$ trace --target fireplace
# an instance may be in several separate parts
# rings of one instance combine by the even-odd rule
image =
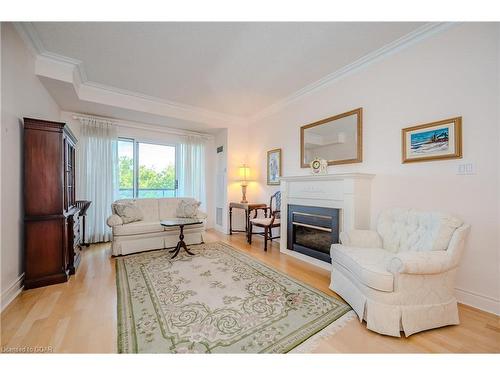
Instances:
[[[320,260],[331,263],[330,252],[330,246],[334,243],[338,243],[339,235],[339,209],[331,208],[288,204],[288,211],[287,225],[287,248],[289,249]]]
[[[356,173],[347,173],[343,174],[308,175],[280,177],[280,188],[282,192],[281,215],[281,228],[280,251],[286,254],[310,263],[327,270],[331,270],[329,253],[330,243],[337,243],[340,231],[348,231],[354,229],[368,229],[370,222],[370,212],[371,180],[375,175]]]

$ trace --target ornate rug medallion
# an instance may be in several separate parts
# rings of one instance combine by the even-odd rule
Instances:
[[[153,251],[117,258],[118,318],[118,350],[122,353],[286,353],[336,320],[350,310],[349,306],[337,298],[331,297],[267,266],[253,258],[223,243],[210,243],[191,247],[196,256],[190,256],[182,251],[176,259],[170,259],[171,254],[164,250]]]

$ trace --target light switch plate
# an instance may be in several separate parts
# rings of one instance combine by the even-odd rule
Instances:
[[[463,164],[459,164],[457,170],[457,175],[472,175],[476,174],[476,170],[474,164],[472,163],[461,163]]]

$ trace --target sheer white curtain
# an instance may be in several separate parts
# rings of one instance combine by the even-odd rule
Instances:
[[[180,146],[180,167],[178,179],[179,183],[179,196],[184,197],[192,197],[201,202],[202,209],[206,210],[205,170],[205,142],[203,138],[194,136],[188,136]]]
[[[87,230],[89,243],[111,241],[111,230],[106,224],[106,219],[111,213],[111,205],[118,195],[118,172],[117,135],[115,125],[108,121],[90,118],[82,118],[80,138],[78,144],[78,176],[77,191],[79,199],[88,200],[92,202],[87,212]]]

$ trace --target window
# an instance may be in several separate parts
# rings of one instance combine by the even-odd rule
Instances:
[[[140,142],[130,139],[120,139],[118,143],[119,169],[119,198],[152,198],[175,197],[177,188],[176,171],[176,146],[170,145],[164,145]]]
[[[118,143],[119,176],[119,198],[134,198],[134,144],[133,140],[126,140],[120,139]]]

